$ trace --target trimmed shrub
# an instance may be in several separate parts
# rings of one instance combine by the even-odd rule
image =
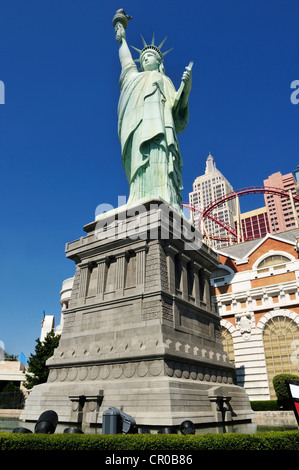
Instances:
[[[263,400],[259,401],[251,401],[250,403],[253,411],[278,411],[279,409],[279,407],[277,403],[277,400],[269,400],[261,401]]]
[[[54,434],[50,435],[42,434],[26,434],[0,433],[0,450],[39,450],[74,451],[78,450],[85,451],[125,451],[129,450],[144,451],[166,451],[187,452],[207,450],[223,450],[227,451],[236,450],[269,450],[273,451],[290,450],[299,450],[299,431],[277,431],[252,434],[231,433],[223,434],[181,435],[143,434],[126,435],[64,434]]]
[[[298,381],[299,383],[299,377],[298,375],[288,374],[279,374],[273,377],[273,384],[277,399],[278,406],[286,410],[291,410],[292,406],[289,397],[288,392],[285,381],[287,380],[291,380]]]

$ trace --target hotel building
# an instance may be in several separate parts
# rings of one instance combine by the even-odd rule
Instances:
[[[295,202],[289,197],[282,197],[272,194],[265,194],[264,197],[269,219],[270,229],[270,233],[278,233],[292,228],[299,227],[297,215],[294,216],[294,208],[297,213],[299,210],[299,202]],[[278,188],[283,190],[288,193],[297,196],[296,189],[298,184],[292,172],[282,176],[281,172],[276,172],[264,180],[264,187]]]
[[[189,204],[197,209],[194,213],[194,223],[202,233],[204,230],[206,234],[211,237],[210,242],[211,246],[216,247],[225,246],[230,243],[216,240],[220,238],[227,238],[227,231],[213,220],[209,218],[206,218],[203,225],[200,215],[200,211],[207,207],[211,203],[221,197],[233,191],[233,188],[229,182],[217,168],[213,157],[210,153],[206,161],[206,165],[205,174],[197,177],[193,184],[193,191],[189,193]],[[217,206],[213,212],[213,216],[217,219],[232,227],[234,226],[234,217],[236,214],[236,203],[234,199]]]
[[[240,214],[241,234],[241,241],[244,241],[254,239],[258,239],[262,237],[266,236],[267,233],[270,233],[270,229],[267,208],[263,207],[244,213]],[[237,217],[234,217],[234,222],[237,231]]]

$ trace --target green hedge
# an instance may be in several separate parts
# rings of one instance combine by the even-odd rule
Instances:
[[[73,451],[77,450],[88,451],[96,450],[109,451],[131,450],[146,451],[177,451],[187,452],[203,450],[224,450],[228,451],[233,450],[276,450],[299,450],[299,431],[277,431],[273,432],[268,432],[252,434],[242,434],[234,433],[222,434],[182,435],[164,435],[156,434],[118,435],[74,434],[70,435],[66,434],[54,434],[50,435],[42,434],[34,434],[0,433],[0,450],[28,450],[32,451],[40,450]]]
[[[263,401],[261,400],[259,401],[251,401],[250,404],[253,411],[276,411],[280,410],[280,408],[277,402],[277,400],[267,400]]]

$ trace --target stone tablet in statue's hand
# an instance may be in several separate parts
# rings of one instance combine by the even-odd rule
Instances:
[[[189,94],[191,90],[192,80],[192,72],[190,68],[188,67],[187,66],[183,74],[182,79],[182,80],[185,84],[185,88],[184,92],[187,94]]]

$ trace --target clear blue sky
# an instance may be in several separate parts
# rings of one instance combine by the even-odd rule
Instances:
[[[262,185],[265,178],[277,170],[287,174],[299,165],[299,106],[291,103],[291,81],[299,79],[298,53],[299,35],[299,0],[191,0],[187,2],[152,0],[148,2],[134,0],[101,2],[97,0],[0,0],[0,79],[5,85],[5,105],[0,105],[1,249],[0,264],[0,337],[8,353],[27,356],[35,350],[35,340],[39,337],[43,312],[56,315],[56,325],[60,318],[59,293],[63,279],[74,275],[74,263],[65,258],[65,243],[84,235],[83,226],[92,221],[98,204],[108,203],[116,207],[118,194],[128,196],[128,186],[122,166],[117,130],[117,112],[119,71],[118,50],[111,21],[116,9],[121,8],[134,17],[127,31],[128,44],[141,47],[140,33],[150,42],[154,30],[158,42],[168,36],[164,49],[175,48],[165,59],[166,71],[178,88],[185,65],[194,59],[193,86],[190,98],[190,122],[180,141],[184,161],[183,176],[183,200],[187,202],[194,178],[204,172],[206,156],[211,152],[219,169],[236,189],[247,186]],[[241,199],[241,210],[247,210],[262,206],[263,200],[254,197]]]

